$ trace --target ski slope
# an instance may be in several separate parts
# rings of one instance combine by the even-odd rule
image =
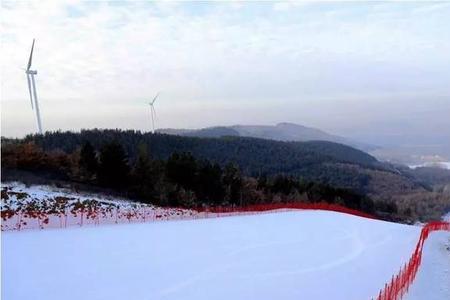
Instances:
[[[431,300],[441,300],[450,299],[450,232],[442,231],[438,232],[433,232],[425,244],[423,252],[422,263],[416,278],[405,298],[407,300],[420,300],[424,299]]]
[[[2,300],[13,300],[91,299],[100,300],[129,299],[225,299],[326,299],[359,300],[372,298],[409,258],[418,239],[420,227],[410,226],[367,219],[338,213],[321,211],[297,211],[221,218],[77,228],[2,232]]]

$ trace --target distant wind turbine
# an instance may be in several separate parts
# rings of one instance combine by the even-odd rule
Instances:
[[[151,102],[149,102],[150,108],[151,117],[152,121],[152,131],[154,134],[155,130],[155,126],[156,112],[154,108],[154,104],[158,97],[160,93],[158,92]]]
[[[34,109],[36,113],[37,123],[39,135],[43,133],[42,128],[40,113],[39,109],[39,105],[37,96],[36,87],[34,76],[38,74],[36,70],[31,70],[32,60],[33,53],[34,49],[35,40],[33,38],[33,41],[30,54],[28,63],[25,72],[27,75],[27,79],[30,98],[31,104],[32,109]]]

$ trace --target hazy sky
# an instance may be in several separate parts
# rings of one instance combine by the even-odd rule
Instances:
[[[371,141],[391,137],[432,134],[450,138],[450,2],[272,2],[260,3],[244,2],[210,3],[169,2],[153,3],[138,1],[112,2],[45,1],[24,2],[1,1],[1,60],[2,136],[19,136],[36,131],[35,117],[30,105],[24,68],[27,62],[32,39],[36,38],[33,66],[39,72],[36,78],[44,129],[49,130],[100,127],[129,128],[149,130],[151,122],[147,102],[160,90],[161,94],[155,106],[158,115],[157,126],[194,128],[215,125],[248,124],[272,124],[285,121],[321,128],[330,132]]]

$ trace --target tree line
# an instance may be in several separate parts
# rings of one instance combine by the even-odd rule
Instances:
[[[130,164],[134,163],[138,156],[140,146],[145,144],[149,153],[153,159],[167,160],[175,152],[188,152],[198,159],[207,159],[224,167],[230,163],[238,165],[242,173],[246,176],[257,177],[264,173],[270,176],[284,174],[304,178],[305,180],[325,183],[333,186],[351,189],[363,194],[371,193],[370,178],[366,171],[385,169],[386,165],[379,162],[373,157],[366,153],[345,145],[322,141],[294,142],[285,142],[237,136],[228,136],[217,138],[203,138],[147,133],[134,130],[106,129],[90,129],[77,132],[63,131],[47,132],[43,135],[29,135],[22,139],[10,140],[17,143],[26,142],[34,143],[47,152],[60,150],[66,153],[71,153],[80,148],[86,140],[91,143],[95,149],[101,149],[103,145],[113,140],[121,144],[127,154]]]
[[[249,176],[244,174],[237,164],[229,163],[222,165],[203,158],[198,158],[188,152],[173,152],[167,159],[155,158],[151,155],[147,144],[142,143],[137,146],[135,158],[131,159],[125,146],[115,139],[97,147],[89,141],[84,141],[81,146],[70,152],[59,150],[44,151],[41,147],[32,142],[2,142],[2,171],[7,173],[13,170],[21,170],[61,180],[77,182],[92,186],[105,188],[138,201],[163,206],[179,206],[189,208],[203,206],[241,206],[255,204],[299,201],[308,202],[317,202],[324,201],[341,205],[369,213],[375,213],[380,210],[395,212],[395,207],[380,206],[368,197],[346,189],[338,188],[325,184],[286,174]]]

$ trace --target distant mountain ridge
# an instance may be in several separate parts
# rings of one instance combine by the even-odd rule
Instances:
[[[273,126],[269,125],[244,125],[222,126],[208,127],[200,129],[159,129],[157,132],[166,134],[184,136],[203,137],[214,137],[233,136],[250,137],[273,140],[280,141],[328,141],[348,145],[364,151],[369,151],[374,149],[377,147],[351,140],[340,136],[330,134],[319,129],[292,123],[283,122]]]

